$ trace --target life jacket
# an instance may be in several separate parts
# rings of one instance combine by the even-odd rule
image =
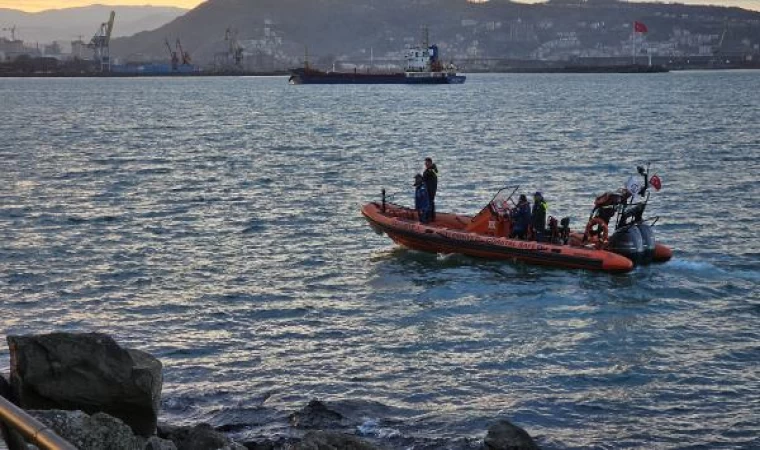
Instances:
[[[548,208],[547,204],[543,198],[535,203],[532,214],[532,222],[533,228],[537,231],[543,231],[546,227],[546,220]]]

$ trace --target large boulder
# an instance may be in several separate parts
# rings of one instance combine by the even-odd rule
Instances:
[[[162,364],[149,354],[140,351],[122,348],[109,336],[95,333],[84,334],[56,333],[36,336],[8,336],[11,360],[11,384],[20,406],[26,409],[38,409],[81,410],[89,414],[103,412],[123,420],[136,434],[147,437],[155,434],[162,384]]]
[[[500,420],[489,427],[487,435],[484,441],[484,446],[486,450],[539,450],[539,448],[527,432],[523,429],[514,425],[506,420]]]
[[[130,427],[120,420],[103,413],[97,413],[91,416],[81,411],[47,410],[36,410],[29,413],[80,450],[138,450],[142,449],[159,450],[177,450],[173,443],[159,439],[155,436],[147,440],[141,437],[134,435]]]

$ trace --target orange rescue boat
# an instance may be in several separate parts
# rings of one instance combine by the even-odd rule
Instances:
[[[591,246],[587,247],[534,242],[509,238],[509,220],[493,208],[491,203],[475,217],[437,212],[435,221],[426,224],[420,223],[416,210],[389,203],[373,202],[362,206],[362,214],[376,232],[387,235],[398,244],[411,249],[428,252],[441,253],[457,253],[487,259],[517,261],[533,264],[566,268],[573,268],[611,272],[627,272],[633,269],[634,265],[632,261],[624,256]]]
[[[421,224],[417,210],[387,202],[384,189],[381,202],[368,203],[361,208],[362,214],[376,232],[387,235],[397,244],[420,251],[449,254],[454,253],[489,259],[516,261],[539,265],[592,270],[616,273],[629,272],[636,265],[669,261],[673,254],[671,249],[655,240],[653,227],[659,218],[644,219],[643,215],[649,199],[648,187],[652,185],[659,191],[661,184],[658,176],[649,177],[649,168],[638,167],[638,173],[644,177],[643,184],[631,176],[625,189],[615,193],[607,193],[597,197],[589,220],[583,232],[570,231],[569,218],[557,219],[549,217],[548,228],[541,233],[530,230],[526,241],[512,237],[512,212],[516,204],[512,198],[518,188],[512,190],[510,196],[502,195],[510,191],[505,187],[475,216],[460,215],[448,213],[436,213],[435,220]],[[609,235],[608,227],[614,217],[614,231]],[[540,243],[534,238],[538,235],[543,236]]]

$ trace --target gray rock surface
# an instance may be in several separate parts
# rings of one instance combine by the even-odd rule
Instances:
[[[101,449],[124,450],[130,450],[141,449],[143,442],[132,433],[131,429],[121,421],[105,414],[99,413],[90,416],[81,411],[49,410],[30,410],[30,414],[49,427],[59,435],[81,450],[97,450]]]
[[[343,421],[343,416],[339,413],[329,409],[326,405],[317,399],[313,399],[301,410],[290,415],[290,422],[293,427],[303,429],[324,429],[337,428],[341,426]]]
[[[121,419],[138,435],[149,437],[154,434],[159,409],[162,384],[162,365],[157,359],[144,352],[121,348],[111,337],[101,334],[82,334],[56,333],[36,336],[7,336],[11,357],[11,385],[20,405],[27,409],[46,409],[81,410],[90,414],[102,412]]]
[[[146,441],[144,445],[144,450],[177,450],[176,446],[173,442],[169,440],[161,439],[157,436],[153,436]]]
[[[302,441],[294,445],[294,450],[380,450],[380,448],[371,443],[354,436],[335,432],[315,431],[311,431],[305,434]]]
[[[81,411],[53,410],[33,410],[28,412],[33,416],[49,427],[57,434],[81,450],[177,450],[173,442],[153,436],[147,439],[134,435],[130,427],[120,420],[103,413],[97,413],[91,416]]]
[[[203,423],[192,427],[183,427],[164,424],[159,424],[158,431],[159,437],[170,440],[174,442],[178,450],[246,450],[246,447],[231,440],[224,434],[215,430],[213,427],[208,424]]]
[[[500,420],[489,427],[487,435],[484,441],[484,446],[486,450],[538,450],[539,448],[527,432],[523,429],[514,425],[506,420]]]
[[[157,436],[163,439],[170,440],[174,442],[177,446],[185,440],[189,435],[192,427],[177,426],[161,422],[159,422],[157,426]]]

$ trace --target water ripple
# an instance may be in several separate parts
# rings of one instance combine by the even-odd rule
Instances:
[[[755,72],[670,73],[665,76],[587,75],[480,75],[459,87],[353,86],[291,87],[281,78],[90,80],[0,80],[6,113],[0,135],[0,296],[4,334],[95,330],[113,334],[120,342],[152,352],[165,363],[163,419],[176,422],[207,421],[235,433],[282,433],[288,413],[315,396],[329,401],[369,436],[382,436],[401,448],[442,438],[480,438],[493,417],[503,416],[526,428],[544,448],[760,448],[759,331],[760,240],[758,234],[760,143],[750,124],[760,123],[760,103]],[[411,203],[410,180],[428,154],[436,158],[442,171],[438,209],[471,213],[506,183],[547,193],[551,215],[570,217],[576,227],[585,221],[594,195],[620,186],[636,164],[651,160],[665,185],[650,207],[660,218],[657,237],[676,248],[674,261],[618,276],[483,261],[455,255],[430,255],[398,248],[366,227],[357,208],[385,187],[401,202]],[[0,368],[8,370],[7,349],[0,349]]]

